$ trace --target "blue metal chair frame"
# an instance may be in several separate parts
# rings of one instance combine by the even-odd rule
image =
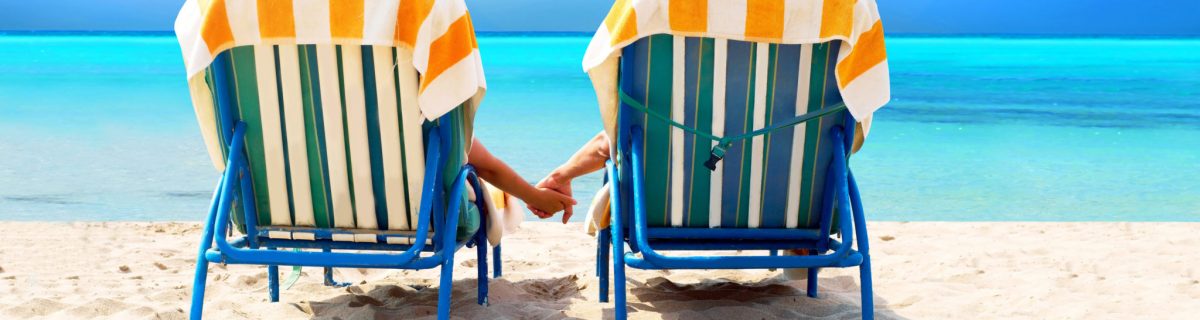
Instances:
[[[823,267],[860,267],[862,319],[873,319],[873,296],[868,241],[864,214],[856,183],[848,167],[846,155],[852,143],[854,125],[833,127],[830,138],[845,143],[835,143],[834,154],[825,183],[825,194],[819,229],[730,229],[708,228],[647,228],[642,172],[642,127],[632,124],[624,133],[630,139],[622,139],[618,146],[624,155],[620,167],[609,161],[606,165],[606,178],[617,182],[611,184],[611,227],[598,233],[597,272],[600,279],[600,301],[608,302],[610,246],[615,294],[614,314],[616,319],[627,318],[625,266],[643,269],[749,269],[808,268],[807,295],[817,297],[818,270]],[[660,254],[659,250],[769,250],[769,256],[667,256]],[[806,256],[777,256],[776,249],[812,249],[813,253]],[[830,230],[834,213],[835,208],[843,242],[831,237]],[[619,174],[625,167],[632,171],[624,176]],[[622,242],[629,244],[630,251],[625,251]],[[850,245],[857,240],[857,250]],[[621,181],[623,177],[629,177],[631,181]],[[627,215],[626,210],[632,210],[632,216]]]
[[[328,240],[309,241],[272,239],[258,231],[254,200],[244,150],[245,124],[239,121],[227,143],[232,151],[228,154],[226,169],[215,191],[209,212],[206,218],[195,273],[190,318],[201,319],[209,263],[268,265],[270,300],[277,303],[279,297],[278,265],[325,267],[325,284],[338,285],[332,278],[332,267],[369,268],[425,269],[441,267],[438,309],[438,319],[449,319],[449,312],[455,251],[464,246],[477,248],[478,265],[478,304],[487,304],[488,280],[487,276],[486,207],[477,174],[471,165],[463,165],[451,186],[449,206],[435,200],[446,199],[441,167],[442,153],[450,144],[441,137],[449,134],[449,126],[438,126],[430,131],[427,144],[425,181],[414,242],[410,245],[374,243],[339,242]],[[479,230],[472,236],[462,241],[456,240],[459,215],[467,182],[473,184],[477,205],[481,211]],[[247,235],[230,239],[231,212],[235,201],[242,204]],[[494,249],[494,277],[501,277],[500,246]],[[389,251],[394,253],[362,253],[332,252],[336,250],[356,250]],[[281,248],[320,249],[322,252],[280,251]],[[431,227],[434,231],[431,246],[425,245]],[[423,251],[432,253],[422,257]],[[241,192],[236,192],[240,182]]]

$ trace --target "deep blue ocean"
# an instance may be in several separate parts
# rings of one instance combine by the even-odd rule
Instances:
[[[899,221],[1200,221],[1200,39],[918,37],[898,36],[887,39],[894,100],[877,114],[863,151],[851,158],[851,166],[860,182],[868,219]],[[173,35],[74,34],[0,34],[0,220],[202,220],[218,175],[206,156],[190,104],[181,55]],[[580,66],[588,35],[485,34],[479,37],[489,89],[476,121],[477,137],[530,181],[537,181],[601,128],[593,92]],[[575,182],[581,212],[600,183],[599,174]]]

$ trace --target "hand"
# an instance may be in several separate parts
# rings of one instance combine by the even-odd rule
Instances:
[[[568,196],[551,189],[538,188],[535,195],[531,197],[527,203],[528,207],[543,219],[553,215],[553,213],[569,208],[576,204],[575,200]],[[549,215],[544,214],[549,211]],[[538,214],[540,212],[543,214]]]
[[[557,169],[539,182],[536,187],[540,189],[547,189],[555,191],[569,198],[573,198],[571,186],[571,179],[559,174]],[[553,216],[556,211],[548,211],[539,210],[532,205],[528,208],[540,218],[545,219]],[[569,219],[573,214],[573,206],[565,206],[564,213],[562,221],[565,225]]]

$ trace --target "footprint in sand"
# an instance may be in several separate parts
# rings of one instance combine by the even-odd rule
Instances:
[[[125,265],[121,265],[118,269],[121,273],[128,273],[132,270],[129,267]]]
[[[378,307],[383,305],[383,302],[369,296],[365,295],[356,295],[348,302],[348,306],[354,308],[361,307],[366,305],[370,305]]]
[[[165,270],[169,268],[164,264],[160,262],[155,262],[154,265],[156,267],[160,270]]]
[[[581,288],[577,282],[578,278],[575,274],[570,276],[551,279],[527,280],[516,283],[517,286],[521,288],[529,294],[541,300],[548,300],[555,301],[569,297],[579,295]]]

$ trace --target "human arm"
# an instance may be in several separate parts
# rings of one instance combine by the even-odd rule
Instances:
[[[468,156],[468,162],[474,166],[479,177],[501,190],[518,198],[527,203],[532,210],[553,213],[573,206],[576,202],[567,194],[562,194],[552,190],[535,188],[518,175],[511,167],[490,153],[478,139],[473,139],[472,147]],[[538,214],[543,218],[549,217]]]
[[[571,184],[572,180],[580,176],[603,169],[610,156],[610,142],[605,132],[600,132],[593,137],[565,162],[553,171],[537,184],[537,188],[546,188],[555,190],[568,196],[572,196]],[[563,221],[565,224],[573,214],[572,208],[568,207],[564,209]],[[544,212],[534,212],[540,216],[548,215]]]

